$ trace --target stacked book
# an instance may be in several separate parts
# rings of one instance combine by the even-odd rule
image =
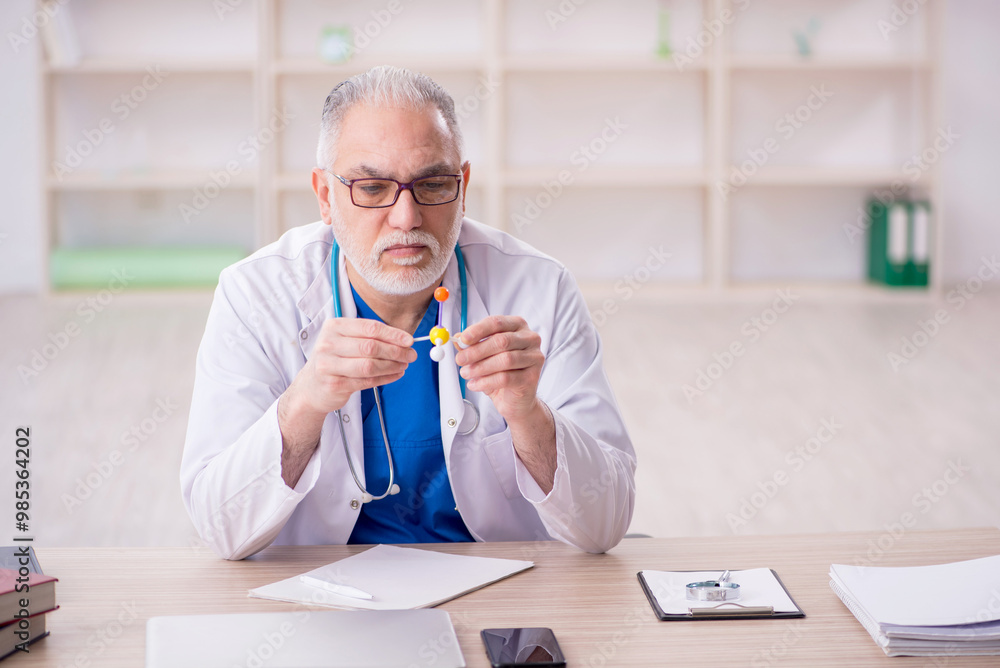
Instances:
[[[0,547],[0,659],[16,652],[29,652],[28,645],[47,635],[45,613],[55,609],[55,583],[58,579],[43,574],[31,546]]]
[[[897,568],[831,565],[830,576],[833,590],[888,656],[935,656],[1000,655],[1000,555],[980,559],[939,565]]]

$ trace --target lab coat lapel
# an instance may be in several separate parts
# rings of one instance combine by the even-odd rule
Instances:
[[[465,410],[473,410],[464,405],[459,378],[458,367],[455,362],[456,348],[449,342],[445,347],[445,357],[439,364],[439,382],[440,418],[443,449],[446,462],[450,461],[451,448],[462,420]],[[443,283],[448,289],[451,296],[444,304],[444,323],[451,334],[458,334],[461,330],[461,287],[459,277],[457,259],[454,254],[446,270]],[[485,305],[468,272],[466,272],[468,296],[467,326],[474,324],[488,315]]]
[[[324,264],[325,270],[319,272],[297,303],[304,324],[300,330],[298,339],[300,348],[306,360],[310,359],[317,338],[325,320],[334,317],[333,298],[329,269],[331,257],[329,253]],[[360,393],[355,392],[341,411],[349,451],[359,478],[365,484],[363,440]],[[357,311],[347,274],[345,263],[341,253],[338,264],[342,316],[346,318],[357,317]],[[343,452],[342,445],[335,445],[341,440],[336,413],[330,413],[325,423],[322,440],[333,445],[332,456],[339,457]]]

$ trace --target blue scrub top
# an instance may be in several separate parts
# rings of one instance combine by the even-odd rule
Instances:
[[[438,392],[438,365],[430,357],[431,342],[425,341],[413,345],[418,355],[400,380],[379,388],[389,442],[395,468],[395,480],[401,489],[398,494],[362,505],[360,516],[349,539],[348,544],[410,543],[474,541],[456,508],[445,463],[440,425],[440,404]],[[379,495],[388,487],[389,470],[373,389],[361,393],[364,442],[364,466],[367,490]],[[427,336],[436,324],[438,303],[432,300],[413,337]],[[351,287],[359,318],[381,320],[377,315]]]

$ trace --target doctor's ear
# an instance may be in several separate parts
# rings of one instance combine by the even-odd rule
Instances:
[[[332,225],[331,210],[331,203],[330,198],[332,195],[326,175],[323,169],[317,167],[312,170],[312,187],[317,199],[322,219],[325,224]]]
[[[462,183],[462,213],[465,214],[466,210],[466,199],[471,170],[471,163],[467,161],[462,164],[461,168],[463,180]]]

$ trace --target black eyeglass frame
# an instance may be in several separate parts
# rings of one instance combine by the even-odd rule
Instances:
[[[461,193],[461,182],[464,175],[447,174],[426,176],[415,179],[408,183],[403,183],[391,178],[366,177],[357,179],[349,180],[327,169],[323,169],[334,176],[343,184],[348,187],[352,204],[360,208],[374,209],[391,207],[397,202],[401,192],[405,190],[410,190],[415,202],[422,206],[436,206],[449,204],[457,200]],[[354,198],[353,187],[354,183],[361,183],[366,181],[389,181],[395,183],[397,187],[394,197],[390,203],[376,206],[358,204]],[[429,179],[441,179],[444,178],[455,178],[457,187],[455,197],[444,202],[426,203],[420,201],[414,188],[418,182]]]

